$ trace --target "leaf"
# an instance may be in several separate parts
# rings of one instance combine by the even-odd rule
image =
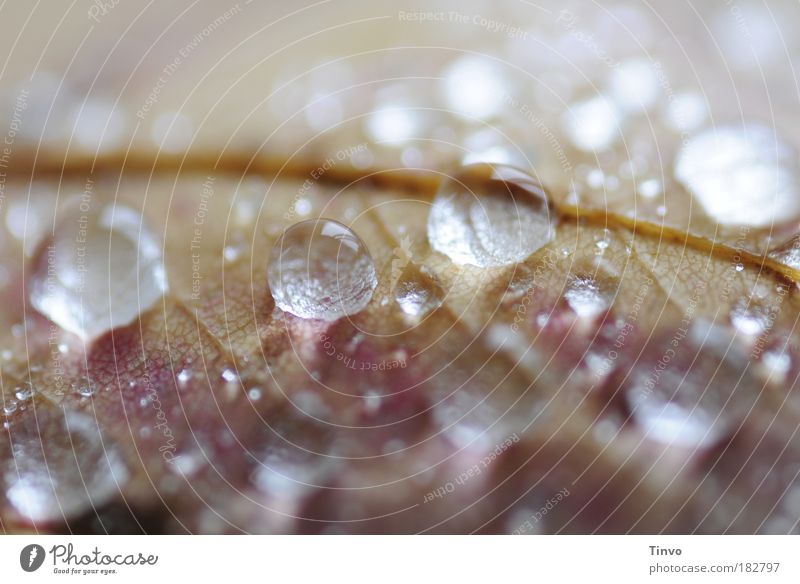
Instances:
[[[653,155],[650,175],[666,174],[680,142],[673,130],[647,128],[640,118],[621,129],[624,139],[599,158],[572,147],[559,112],[533,108],[536,91],[518,71],[491,125],[442,107],[431,81],[454,59],[386,18],[385,7],[360,7],[358,20],[323,5],[313,13],[331,26],[321,32],[302,7],[291,14],[253,3],[240,5],[195,46],[185,43],[220,15],[217,7],[192,7],[162,38],[163,24],[182,13],[177,6],[135,14],[122,4],[86,23],[83,14],[37,15],[30,26],[47,31],[65,16],[58,53],[33,43],[11,61],[7,75],[29,89],[28,116],[15,146],[4,188],[3,258],[8,284],[1,290],[0,343],[5,432],[0,440],[0,522],[5,532],[379,533],[795,532],[800,450],[794,431],[798,414],[797,263],[791,257],[792,226],[746,232],[714,223],[682,185],[666,177],[661,200],[641,200],[633,177],[610,189],[611,170],[626,161],[627,142]],[[162,244],[170,292],[133,322],[85,346],[32,309],[27,294],[34,257],[70,205],[75,205],[91,183],[91,205],[116,203],[140,211]],[[448,169],[481,150],[484,139],[545,182],[556,217],[556,238],[518,265],[484,269],[454,264],[429,246],[426,226],[431,200]],[[367,244],[380,277],[376,293],[365,311],[332,323],[304,321],[275,307],[266,278],[269,251],[286,226],[315,216],[348,224]],[[373,82],[376,70],[403,77],[401,92],[422,127],[412,150],[375,138],[369,124],[389,81]],[[116,103],[126,122],[115,143],[92,147],[89,123],[72,111],[84,96],[99,99],[90,113]],[[66,73],[62,90],[54,94],[48,78],[28,77],[28,55],[43,50],[43,68]],[[420,314],[406,312],[396,298],[405,285],[434,299]],[[326,123],[324,96],[335,95],[342,119]],[[603,187],[589,189],[586,170],[602,169]],[[179,56],[192,46],[171,73],[164,73],[164,55]],[[147,99],[162,75],[167,79],[156,98]],[[15,393],[34,388],[30,399]]]

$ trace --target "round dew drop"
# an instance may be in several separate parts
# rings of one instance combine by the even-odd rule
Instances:
[[[316,219],[297,223],[286,229],[271,251],[267,275],[270,288],[276,305],[282,310],[303,318],[330,321],[354,314],[364,309],[370,301],[378,283],[374,262],[365,244],[351,229],[339,222],[327,219]]]
[[[539,182],[525,172],[510,166],[479,163],[465,166],[443,182],[435,198],[428,218],[427,231],[429,241],[433,249],[449,257],[453,262],[481,267],[496,267],[514,264],[522,261],[551,241],[554,235],[554,228],[546,194]]]

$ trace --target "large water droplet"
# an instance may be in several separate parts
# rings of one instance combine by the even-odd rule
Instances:
[[[632,369],[625,377],[623,393],[633,418],[648,438],[662,443],[691,448],[707,448],[728,437],[750,410],[756,396],[748,389],[756,385],[748,371],[748,357],[731,336],[712,326],[704,333],[694,326],[687,334],[680,330],[650,347],[646,355],[636,361]]]
[[[357,235],[345,225],[333,220],[321,219],[300,222],[288,228],[276,242],[271,252],[267,278],[276,306],[299,317],[332,321],[347,315],[352,315],[364,309],[371,299],[378,282],[374,263],[365,245]]]
[[[695,196],[707,214],[719,223],[763,227],[796,219],[800,214],[800,165],[797,161],[797,155],[792,148],[777,138],[773,130],[758,124],[745,127],[725,126],[707,130],[690,139],[678,154],[674,170],[676,178]]]
[[[116,449],[102,438],[95,421],[89,416],[69,412],[65,414],[61,409],[37,408],[36,419],[21,420],[11,427],[11,447],[0,449],[4,461],[0,467],[0,490],[16,516],[30,522],[63,521],[107,504],[120,490],[127,480],[129,475]]]
[[[93,339],[114,328],[130,324],[141,313],[152,307],[163,296],[167,286],[160,245],[140,214],[128,207],[108,205],[98,213],[89,212],[67,215],[57,226],[52,237],[39,248],[30,287],[30,300],[37,310],[65,329],[85,339]]]
[[[442,184],[433,203],[428,219],[427,232],[431,246],[457,263],[486,267],[494,267],[518,263],[548,243],[554,235],[554,229],[545,191],[533,177],[515,168],[503,165],[473,164],[462,168]]]

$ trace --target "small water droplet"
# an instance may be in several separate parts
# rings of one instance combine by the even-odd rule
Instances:
[[[520,262],[549,242],[554,237],[554,228],[546,195],[540,184],[531,176],[515,168],[502,165],[476,164],[463,167],[453,176],[443,182],[437,194],[428,218],[427,233],[431,246],[457,263],[485,267],[496,267]]]
[[[666,444],[691,448],[711,447],[728,437],[750,410],[755,396],[748,389],[757,385],[748,372],[748,359],[746,354],[723,329],[711,327],[708,332],[694,331],[674,348],[671,337],[652,345],[647,355],[637,361],[623,382],[623,392],[632,417],[648,438]]]
[[[613,69],[610,80],[612,93],[615,103],[625,110],[634,111],[648,108],[655,102],[658,96],[658,79],[655,67],[651,60],[643,58],[637,58],[620,63]]]
[[[239,259],[243,251],[242,247],[237,245],[229,245],[224,247],[223,253],[223,257],[226,263],[232,263]]]
[[[700,95],[692,93],[682,93],[675,96],[668,104],[666,114],[666,119],[668,126],[672,128],[675,132],[686,133],[693,131],[700,127],[705,121],[708,116],[708,106],[706,100]]]
[[[581,150],[588,152],[598,151],[606,149],[621,137],[620,127],[621,121],[621,114],[615,105],[601,95],[573,105],[564,115],[563,122],[567,134],[574,145]]]
[[[590,318],[596,316],[606,310],[608,306],[606,299],[601,295],[599,287],[593,278],[577,277],[572,279],[564,296],[570,307],[579,317],[583,317]]]
[[[756,337],[762,335],[770,326],[770,318],[767,310],[761,305],[743,300],[738,303],[732,309],[730,315],[731,322],[736,329],[742,333],[749,336]]]
[[[248,391],[248,396],[251,401],[257,401],[261,398],[262,394],[262,390],[257,387],[253,387],[255,388],[250,388]]]
[[[233,369],[225,369],[222,373],[222,379],[227,383],[235,383],[239,380],[239,376],[237,374]]]
[[[35,392],[31,384],[25,384],[25,385],[17,387],[15,391],[15,397],[20,401],[25,401],[30,400],[33,396]]]
[[[742,272],[744,269],[744,265],[740,263],[739,263],[735,265],[735,271],[740,272]]]
[[[336,221],[324,219],[300,222],[288,228],[275,244],[271,252],[268,270],[268,281],[276,304],[279,308],[302,318],[319,319],[330,321],[359,312],[368,305],[378,284],[375,266],[367,248],[358,236],[346,226]]]
[[[38,252],[30,288],[30,299],[35,308],[63,328],[85,339],[93,339],[114,328],[130,324],[144,311],[152,307],[163,295],[167,287],[159,240],[150,231],[141,215],[128,207],[108,205],[101,212],[66,216],[57,226],[51,239],[43,244]]]
[[[658,179],[652,178],[650,179],[644,180],[638,184],[637,192],[641,196],[647,199],[653,199],[660,195],[663,191],[661,183]]]
[[[177,380],[180,386],[186,386],[189,382],[192,377],[191,371],[187,369],[182,369],[177,375]]]
[[[768,351],[762,354],[761,363],[770,379],[774,383],[783,383],[786,379],[791,367],[791,358],[789,354],[779,351]]]
[[[78,382],[73,384],[73,389],[75,392],[83,397],[92,397],[98,393],[98,387],[90,378],[86,377]]]
[[[395,287],[396,300],[402,311],[407,315],[415,317],[423,316],[442,305],[444,298],[444,292],[434,279],[421,272],[415,273],[411,270],[407,270],[398,281]]]
[[[399,144],[407,141],[414,137],[419,123],[419,115],[411,108],[401,105],[386,105],[375,111],[367,118],[366,127],[368,133],[373,141],[394,144]]]
[[[690,191],[710,217],[721,224],[747,225],[755,227],[765,227],[795,219],[800,215],[800,164],[795,151],[776,136],[774,131],[760,124],[745,127],[725,126],[707,130],[689,139],[676,158],[674,172],[677,179]]]
[[[18,408],[18,404],[15,400],[10,400],[6,402],[3,408],[3,413],[6,417],[10,416],[16,412]]]
[[[456,112],[468,117],[483,118],[489,118],[500,110],[504,103],[509,89],[507,80],[499,70],[498,63],[485,57],[467,55],[457,59],[443,72],[442,83],[442,94],[448,106]]]

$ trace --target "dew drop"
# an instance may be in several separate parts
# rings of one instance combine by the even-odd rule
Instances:
[[[677,334],[650,347],[625,376],[623,392],[633,419],[649,439],[666,444],[691,448],[706,448],[725,440],[747,414],[755,398],[747,389],[756,385],[748,371],[748,356],[729,336],[715,329],[706,334],[692,330],[687,339]]]
[[[432,248],[446,255],[455,263],[486,267],[496,267],[520,262],[548,243],[554,237],[554,228],[545,191],[533,177],[515,168],[503,165],[473,164],[462,168],[442,184],[435,198],[428,218],[427,233]]]
[[[108,205],[101,212],[68,216],[58,224],[53,236],[40,247],[32,276],[30,298],[34,307],[64,329],[76,334],[84,340],[93,339],[114,328],[130,324],[144,311],[148,310],[163,296],[167,286],[160,245],[140,214],[127,207]]]
[[[103,440],[92,417],[56,409],[41,408],[36,411],[36,420],[30,419],[31,424],[20,424],[14,431],[14,449],[0,467],[0,487],[15,516],[30,522],[58,522],[79,516],[86,512],[103,506],[112,500],[126,484],[129,474],[118,452],[108,440]]]
[[[563,123],[566,131],[572,143],[581,150],[591,152],[606,149],[621,137],[620,129],[621,115],[616,106],[604,97],[598,96],[574,105],[564,114]]]
[[[96,384],[90,379],[87,377],[82,379],[78,382],[73,385],[73,390],[79,395],[83,397],[92,397],[98,393],[98,388]]]
[[[467,55],[456,60],[444,71],[442,81],[442,94],[448,106],[456,112],[468,117],[482,118],[488,118],[497,113],[503,105],[508,91],[508,82],[498,69],[498,63],[484,57]]]
[[[622,63],[612,71],[611,80],[611,90],[615,103],[625,110],[634,111],[650,107],[656,100],[658,96],[658,78],[652,61],[642,58],[627,60]]]
[[[366,123],[366,130],[373,141],[393,144],[398,144],[409,140],[414,137],[419,123],[418,116],[411,108],[400,105],[389,105],[381,107],[371,114]]]
[[[234,370],[230,369],[225,369],[222,373],[222,379],[227,383],[236,383],[239,379],[238,375]]]
[[[564,296],[571,309],[580,317],[584,317],[588,318],[596,316],[603,312],[608,306],[605,298],[601,295],[599,287],[593,279],[582,277],[577,277],[572,279]]]
[[[657,179],[653,178],[642,181],[638,186],[637,191],[639,195],[647,199],[654,199],[663,192],[661,182]]]
[[[441,306],[444,299],[444,292],[434,279],[421,272],[416,274],[409,269],[398,281],[395,287],[396,301],[405,314],[414,317],[421,317]]]
[[[15,391],[15,397],[20,401],[25,401],[30,400],[33,396],[35,392],[33,388],[30,384],[25,384],[27,385],[17,387]]]
[[[302,221],[286,229],[271,251],[268,272],[268,280],[275,303],[281,309],[302,318],[317,319],[332,321],[361,311],[368,305],[378,284],[374,263],[365,244],[351,229],[339,222],[326,219]]]
[[[18,407],[18,403],[14,400],[10,400],[3,406],[3,414],[7,417],[13,415],[17,411]]]
[[[707,130],[688,140],[677,156],[674,168],[675,176],[696,198],[707,214],[719,223],[763,227],[796,219],[800,214],[800,165],[793,149],[775,136],[774,131],[760,124],[745,127],[725,126]]]
[[[192,376],[192,372],[187,369],[182,369],[177,375],[177,380],[180,386],[186,386],[189,382]]]

